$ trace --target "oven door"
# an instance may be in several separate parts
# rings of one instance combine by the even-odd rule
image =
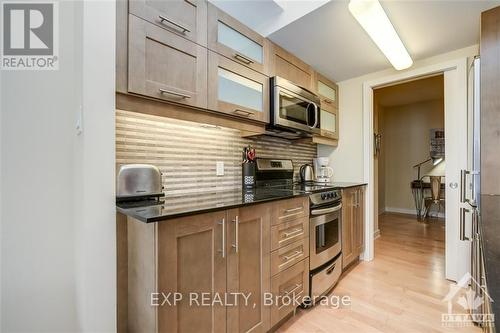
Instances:
[[[274,89],[274,124],[283,127],[301,131],[308,133],[320,133],[319,122],[319,109],[317,104],[300,95],[279,86],[275,86]]]
[[[335,206],[326,208],[314,209],[311,211],[310,226],[310,269],[312,270],[322,265],[331,260],[341,252],[341,228],[342,216],[341,212],[342,204],[340,203]]]

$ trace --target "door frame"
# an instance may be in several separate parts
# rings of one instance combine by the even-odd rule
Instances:
[[[362,260],[369,261],[374,259],[374,222],[375,218],[374,195],[375,188],[373,148],[374,121],[373,116],[373,89],[414,80],[433,75],[443,73],[444,77],[445,111],[445,126],[452,119],[451,112],[467,115],[467,69],[468,57],[464,57],[411,70],[363,82],[363,152],[364,160],[363,164],[364,180],[367,184],[365,208],[365,250],[362,256]],[[456,281],[467,267],[467,263],[460,259],[467,255],[467,245],[460,241],[458,237],[459,233],[458,216],[459,207],[450,207],[447,200],[445,230],[446,235],[445,248],[445,277],[450,280]],[[446,176],[446,183],[459,182],[459,171],[449,179],[449,170],[447,167]],[[459,168],[467,168],[467,154],[464,153],[459,164]],[[448,144],[445,130],[445,145]],[[448,195],[449,189],[447,185],[446,190]],[[459,194],[457,189],[456,193],[457,199]],[[465,117],[465,131],[467,122]]]

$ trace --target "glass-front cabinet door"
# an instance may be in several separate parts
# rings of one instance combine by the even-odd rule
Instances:
[[[268,74],[268,66],[266,56],[269,45],[265,38],[209,3],[208,8],[208,48],[245,66],[253,69],[261,73]]]
[[[320,124],[321,131],[321,135],[327,137],[334,139],[339,139],[339,134],[338,127],[339,129],[338,114],[338,109],[323,101],[321,101]]]
[[[269,122],[269,81],[268,77],[213,52],[209,51],[208,88],[208,107],[209,109],[263,122]]]
[[[338,94],[338,85],[332,81],[328,79],[322,75],[316,72],[315,74],[316,80],[316,85],[315,87],[316,93],[320,96],[322,104],[323,103],[329,104],[337,109],[339,107]]]

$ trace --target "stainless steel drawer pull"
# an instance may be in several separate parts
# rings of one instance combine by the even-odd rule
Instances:
[[[282,257],[286,260],[284,261],[287,262],[301,256],[304,253],[301,251],[297,251],[299,250],[295,251],[292,255],[288,256],[284,256]]]
[[[184,33],[186,32],[190,32],[190,29],[165,17],[161,15],[159,15],[160,23],[162,23],[165,21],[178,28]]]
[[[470,240],[465,234],[465,217],[466,213],[470,212],[470,210],[462,207],[460,209],[460,223],[459,227],[460,233],[460,240],[463,241],[470,241]]]
[[[161,94],[167,94],[179,97],[184,99],[191,98],[191,96],[184,94],[160,88],[159,90]]]
[[[287,209],[283,212],[287,213],[290,213],[298,211],[303,209],[302,205],[301,207],[291,208],[292,209]]]
[[[295,287],[288,291],[285,291],[284,295],[287,296],[290,294],[294,293],[296,291],[303,286],[301,285],[303,284],[296,284]]]
[[[237,53],[236,53],[232,56],[236,59],[246,64],[251,64],[255,62],[249,58],[244,56]]]
[[[248,111],[237,109],[236,108],[233,112],[233,113],[243,116],[247,117],[255,115],[253,113]]]
[[[292,236],[296,236],[303,233],[303,229],[299,228],[300,229],[295,229],[289,232],[284,232],[283,234],[283,238],[288,238]]]

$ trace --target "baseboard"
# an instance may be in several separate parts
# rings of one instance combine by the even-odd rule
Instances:
[[[399,208],[391,207],[385,207],[384,211],[388,213],[398,213],[403,214],[412,215],[416,216],[416,210],[414,209]],[[439,218],[445,218],[445,214],[441,212],[438,215]],[[436,213],[433,210],[432,212],[431,210],[430,215],[434,218]]]
[[[377,229],[374,233],[374,239],[378,239],[376,238],[380,237],[380,229]]]

